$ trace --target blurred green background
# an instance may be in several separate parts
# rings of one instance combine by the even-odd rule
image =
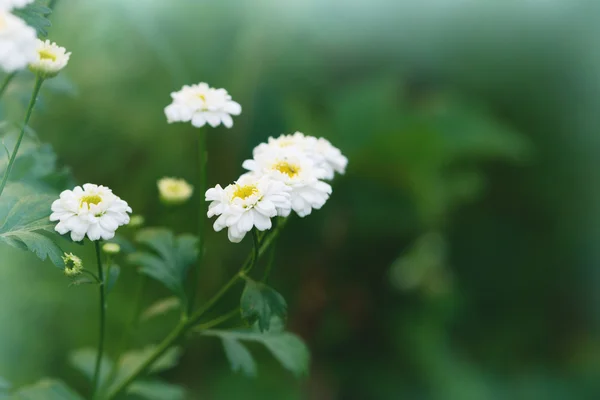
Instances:
[[[227,184],[238,177],[253,147],[270,136],[297,131],[327,138],[350,159],[347,174],[335,180],[333,196],[322,210],[290,222],[279,244],[272,284],[289,301],[289,329],[303,337],[312,351],[311,376],[298,382],[258,347],[260,377],[251,380],[230,371],[219,341],[209,338],[190,338],[180,366],[164,374],[165,380],[183,385],[192,399],[600,399],[600,167],[600,5],[593,1],[323,1],[311,0],[271,1],[121,0],[87,1],[58,0],[48,37],[74,53],[64,74],[49,83],[31,122],[41,141],[52,144],[60,166],[69,166],[76,182],[108,185],[146,219],[148,226],[169,226],[177,232],[195,232],[198,213],[207,210],[197,193],[185,207],[165,208],[157,198],[156,180],[167,175],[196,181],[196,132],[189,124],[167,125],[163,112],[172,92],[187,84],[203,81],[226,89],[244,108],[233,129],[209,130],[209,185]],[[96,345],[97,293],[89,287],[68,287],[68,280],[49,262],[42,263],[31,254],[0,247],[0,374],[18,387],[48,375],[62,379],[85,392],[87,382],[67,363],[70,350]],[[209,298],[237,269],[249,250],[249,243],[231,244],[225,234],[210,232],[200,297]],[[109,303],[108,353],[113,356],[134,309],[141,276],[119,259],[123,272]],[[32,74],[20,74],[3,103],[8,120],[20,122],[31,89]],[[131,338],[141,345],[158,342],[176,321],[174,313],[140,325]],[[169,294],[160,284],[151,282],[143,292],[147,304]],[[72,247],[91,266],[94,248]],[[240,299],[236,292],[220,306],[226,312]]]

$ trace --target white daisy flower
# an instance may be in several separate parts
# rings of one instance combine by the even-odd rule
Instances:
[[[101,239],[108,240],[113,238],[118,227],[127,224],[130,220],[128,213],[133,212],[127,203],[112,193],[109,188],[92,184],[86,184],[82,187],[78,186],[72,190],[66,190],[61,193],[59,199],[53,202],[51,208],[53,212],[50,216],[50,221],[60,221],[54,229],[61,235],[70,232],[72,241],[81,241],[87,235],[90,240],[95,241]]]
[[[213,226],[216,232],[228,227],[228,237],[231,242],[239,243],[254,226],[260,231],[269,230],[272,226],[271,218],[278,216],[287,216],[290,212],[290,189],[281,182],[275,181],[266,176],[258,177],[246,174],[235,183],[223,188],[219,185],[206,191],[206,200],[211,202],[207,215],[209,217],[218,216]]]
[[[36,60],[29,64],[29,68],[32,72],[37,73],[46,78],[54,77],[63,69],[65,68],[69,61],[71,53],[67,53],[65,48],[59,46],[55,43],[50,42],[49,40],[44,41],[37,39],[37,45]]]
[[[333,179],[335,172],[344,174],[348,161],[338,148],[334,147],[328,140],[311,136],[307,136],[300,132],[297,132],[292,135],[282,135],[277,138],[270,137],[267,143],[263,143],[257,146],[253,152],[254,157],[261,155],[261,154],[275,150],[285,150],[294,149],[301,152],[314,161],[321,169],[326,170],[323,179]]]
[[[218,89],[209,87],[205,82],[190,86],[186,85],[180,91],[171,93],[173,101],[170,105],[165,108],[165,112],[168,123],[179,122],[191,122],[193,126],[200,128],[207,123],[212,127],[216,127],[222,123],[228,128],[233,127],[233,121],[230,115],[239,115],[241,112],[241,107],[237,102],[232,101],[231,97],[225,89]]]
[[[36,59],[36,44],[37,42],[36,31],[19,18],[5,11],[0,6],[0,69],[10,73],[25,68],[28,64]]]
[[[327,177],[327,171],[318,165],[311,159],[295,148],[264,151],[253,159],[244,161],[243,167],[250,171],[250,175],[267,176],[272,179],[283,183],[291,189],[291,201],[292,209],[301,217],[309,215],[313,209],[320,209],[328,199],[332,191],[331,185],[319,180]]]
[[[171,205],[178,205],[186,202],[193,194],[193,186],[191,185],[183,179],[165,177],[159,180],[157,184],[161,201],[166,204]]]
[[[35,0],[0,0],[0,10],[11,11],[9,10],[15,9],[22,8],[33,2]]]

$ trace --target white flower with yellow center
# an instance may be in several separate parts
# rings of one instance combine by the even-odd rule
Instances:
[[[159,180],[157,184],[161,201],[166,204],[171,205],[178,205],[186,202],[193,194],[193,186],[188,183],[183,179],[165,177]]]
[[[211,202],[207,215],[209,217],[218,216],[213,226],[216,232],[228,227],[228,237],[230,241],[238,244],[254,226],[260,231],[269,230],[272,226],[271,218],[278,216],[287,216],[290,212],[290,189],[281,182],[275,181],[266,176],[262,177],[256,177],[248,174],[243,176],[235,183],[223,188],[219,185],[206,191],[206,200]]]
[[[37,40],[35,30],[19,18],[7,12],[0,7],[0,69],[10,73],[25,68],[28,64],[36,59],[36,44]]]
[[[22,8],[29,4],[33,2],[35,0],[0,0],[0,10],[9,11],[13,9],[17,9]]]
[[[332,191],[331,186],[320,180],[327,176],[327,171],[318,165],[310,158],[293,148],[265,151],[251,160],[244,161],[243,167],[250,171],[249,175],[264,176],[283,183],[291,189],[291,207],[301,217],[309,215],[313,209],[320,209],[328,199]]]
[[[257,146],[253,152],[254,158],[262,154],[279,150],[294,150],[302,153],[313,160],[317,166],[326,171],[322,179],[333,179],[335,172],[344,174],[348,161],[338,148],[334,147],[328,140],[311,136],[307,136],[300,132],[297,132],[291,135],[282,135],[277,138],[270,137],[267,143],[263,143]]]
[[[221,124],[229,128],[233,127],[233,120],[231,115],[239,115],[241,112],[241,107],[237,102],[233,101],[231,97],[225,89],[218,89],[209,87],[205,82],[190,86],[186,85],[180,91],[171,93],[172,103],[164,109],[168,123],[179,122],[191,122],[193,126],[200,128],[207,123],[214,128]]]
[[[51,207],[52,213],[50,217],[50,221],[59,221],[54,229],[61,235],[70,232],[71,240],[80,241],[86,236],[93,241],[101,239],[108,240],[113,238],[118,227],[127,224],[129,220],[129,215],[132,211],[128,204],[112,193],[109,188],[92,184],[86,184],[82,187],[78,186],[72,190],[66,190],[61,193],[59,199],[53,202]]]
[[[65,68],[69,61],[71,53],[66,51],[65,47],[61,47],[54,43],[50,42],[49,40],[43,41],[38,39],[37,44],[37,53],[36,60],[29,64],[29,69],[33,72],[39,74],[44,77],[48,78],[56,76],[61,70]]]

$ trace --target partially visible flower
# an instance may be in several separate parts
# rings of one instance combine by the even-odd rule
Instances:
[[[63,260],[65,265],[64,272],[67,276],[74,276],[79,274],[82,272],[83,268],[82,260],[78,257],[71,253],[64,253]]]
[[[0,0],[0,10],[9,11],[16,8],[16,9],[25,7],[27,5],[33,2],[35,0]]]
[[[119,253],[121,249],[120,245],[116,243],[105,243],[102,247],[103,252],[110,255],[114,255]]]
[[[33,72],[39,74],[45,78],[55,77],[61,70],[65,68],[68,63],[71,53],[67,53],[65,48],[59,46],[55,43],[51,43],[49,40],[43,41],[38,39],[37,44],[37,53],[36,60],[29,64],[29,69]]]
[[[335,172],[344,174],[348,161],[338,148],[334,147],[328,140],[311,136],[307,136],[300,132],[297,132],[291,135],[281,135],[276,138],[270,137],[267,143],[260,143],[253,151],[254,157],[267,153],[279,150],[283,150],[287,151],[292,150],[300,152],[313,160],[317,166],[325,171],[323,179],[333,179]]]
[[[231,97],[225,89],[218,89],[209,87],[205,82],[190,86],[186,85],[180,91],[171,93],[172,103],[165,108],[165,112],[168,123],[179,122],[191,122],[193,126],[200,128],[207,123],[212,127],[216,127],[222,123],[228,128],[233,127],[233,120],[230,115],[239,115],[241,112],[241,106],[236,102],[231,99]]]
[[[141,227],[145,223],[145,219],[142,215],[136,214],[132,215],[131,215],[129,224],[128,225],[129,227],[134,228]]]
[[[35,61],[36,57],[36,46],[37,44],[36,31],[19,18],[9,13],[0,6],[0,69],[10,73],[24,68],[31,62]]]
[[[59,199],[53,202],[51,208],[53,212],[50,216],[50,221],[59,221],[55,229],[60,235],[70,232],[71,240],[80,241],[86,236],[93,241],[101,239],[108,240],[113,238],[118,227],[129,223],[129,215],[132,211],[128,204],[113,193],[109,188],[92,184],[86,184],[82,187],[78,186],[72,190],[66,190],[61,193]]]
[[[328,199],[332,191],[331,186],[320,180],[327,176],[327,171],[301,152],[292,148],[290,149],[270,150],[257,155],[254,159],[244,161],[243,167],[250,171],[249,175],[262,176],[267,176],[272,179],[283,183],[291,189],[291,207],[301,217],[309,215],[313,209],[320,209]]]
[[[193,194],[193,186],[191,185],[183,179],[166,177],[161,179],[157,182],[160,198],[165,204],[172,205],[178,205],[186,202]]]
[[[216,232],[228,227],[228,237],[230,241],[238,244],[254,226],[260,231],[269,230],[272,226],[271,218],[278,216],[287,216],[290,212],[290,201],[289,188],[281,182],[275,181],[266,176],[257,177],[248,174],[243,176],[235,183],[223,188],[219,185],[206,191],[206,201],[210,201],[208,217],[218,216],[213,226]]]

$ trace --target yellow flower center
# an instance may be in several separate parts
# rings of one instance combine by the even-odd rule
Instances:
[[[206,98],[204,94],[198,94],[197,97],[201,99],[204,102],[206,102]]]
[[[88,205],[88,206],[93,204],[95,205],[99,204],[102,200],[102,198],[98,195],[89,195],[81,198],[80,205],[81,207],[85,203],[89,204]]]
[[[258,192],[258,190],[255,185],[250,185],[240,186],[236,184],[236,189],[233,194],[233,197],[236,198],[245,199],[249,197]]]
[[[45,49],[41,49],[43,50],[39,50],[38,53],[40,57],[41,60],[47,60],[56,61],[57,58],[56,55],[49,51]]]
[[[175,195],[182,194],[185,190],[185,186],[183,185],[179,182],[171,182],[173,183],[169,183],[166,187],[166,192],[168,192]]]
[[[301,168],[297,165],[291,164],[290,163],[285,161],[281,161],[274,165],[273,168],[274,169],[282,173],[286,174],[291,178],[295,177],[299,172]]]

